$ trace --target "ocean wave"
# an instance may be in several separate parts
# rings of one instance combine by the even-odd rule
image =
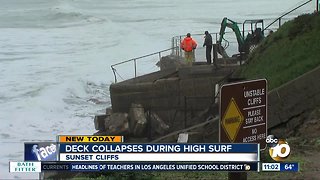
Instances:
[[[9,11],[1,13],[0,20],[0,28],[63,28],[77,26],[83,26],[98,23],[102,23],[109,22],[105,18],[99,17],[81,12],[75,9],[64,9],[60,7],[51,8],[47,9],[37,9],[14,11]]]
[[[0,58],[0,62],[10,61],[23,60],[29,59],[29,57],[7,57],[5,58]]]
[[[80,80],[80,84],[79,85],[72,88],[68,88],[67,90],[67,94],[65,98],[63,98],[64,103],[66,103],[66,110],[71,111],[74,117],[78,117],[82,118],[89,117],[94,117],[94,115],[98,113],[97,110],[98,108],[103,109],[111,104],[109,100],[108,101],[106,97],[110,96],[109,95],[108,88],[109,84],[97,84],[94,82]]]
[[[107,21],[103,18],[98,17],[78,12],[57,12],[53,11],[53,13],[51,13],[45,16],[44,19],[48,21],[48,23],[51,23],[56,24],[60,26],[67,25],[83,25],[87,23],[99,23]]]

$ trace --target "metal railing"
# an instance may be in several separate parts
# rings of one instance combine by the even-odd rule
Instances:
[[[239,54],[239,46],[235,33],[232,31],[227,31],[224,33],[224,37],[221,45],[223,46],[226,51],[228,55]],[[195,61],[201,61],[206,62],[206,56],[205,58],[206,52],[206,48],[201,46],[204,41],[204,34],[191,34],[191,36],[198,44],[198,46],[195,51]],[[172,47],[180,47],[180,43],[182,39],[186,37],[186,35],[178,35],[180,36],[176,36],[172,37]],[[181,57],[185,57],[181,48],[176,48],[172,50],[172,54]],[[213,41],[213,43],[215,43],[219,40],[220,36],[219,33],[210,33],[212,37]],[[252,33],[252,31],[247,29],[248,30],[240,31],[243,37],[244,35],[245,37],[245,33]],[[238,23],[239,27],[243,26],[243,23]],[[275,30],[277,29],[272,29]]]
[[[281,20],[282,20],[284,16],[286,16],[291,13],[300,8],[313,1],[314,0],[309,0],[305,2],[289,11],[285,13],[279,17],[277,18],[263,29],[264,30],[268,29],[269,27],[277,22],[278,22],[278,29],[281,25]]]
[[[138,76],[137,65],[137,61],[142,61],[143,59],[150,58],[153,56],[158,55],[158,60],[160,61],[163,54],[179,56],[180,57],[184,57],[182,50],[180,47],[180,43],[185,36],[186,35],[180,35],[172,37],[171,41],[171,48],[152,53],[142,56],[123,61],[112,65],[111,66],[114,76],[115,83],[119,82],[118,81],[118,77],[123,80],[127,80],[121,76],[118,72],[116,68],[117,66],[133,62],[133,68],[134,74],[133,78]],[[313,0],[309,0],[305,2],[285,13],[274,20],[265,27],[262,31],[269,30],[277,30],[282,24],[283,20],[288,20],[291,18],[284,18],[284,17],[302,7],[311,2]],[[191,34],[192,38],[196,40],[198,44],[198,46],[195,52],[195,61],[205,61],[205,48],[201,47],[204,40],[204,34],[200,33],[194,33],[196,34]],[[228,48],[227,51],[228,54],[238,53],[238,43],[235,36],[233,31],[227,31],[224,38],[229,40],[222,45]],[[219,33],[210,33],[215,41],[212,42],[217,42],[219,37]],[[271,26],[278,22],[278,26],[271,28]],[[243,25],[240,22],[239,25]],[[149,66],[151,63],[149,61]],[[250,32],[249,31],[244,32]]]
[[[134,58],[124,61],[111,65],[111,69],[112,69],[114,75],[115,83],[119,82],[117,76],[121,78],[122,80],[126,80],[116,71],[118,70],[114,67],[131,62],[133,62],[134,73],[134,77],[137,77],[137,61],[142,60],[142,59],[156,55],[158,55],[159,61],[163,55],[163,53],[173,51],[173,49],[175,49],[179,47],[175,47],[167,49],[152,53],[138,57]]]
[[[309,0],[301,4],[292,9],[287,12],[286,12],[274,20],[265,27],[263,27],[263,33],[266,30],[277,30],[282,24],[282,20],[288,20],[291,18],[284,18],[284,17],[311,2],[313,0]],[[231,46],[228,48],[230,48],[228,53],[238,53],[238,43],[235,36],[233,31],[228,31],[224,33],[225,38],[223,38],[228,40],[227,43],[226,47]],[[180,47],[180,43],[186,35],[180,35],[172,37],[172,47]],[[197,42],[201,42],[199,36],[204,37],[204,34],[198,34],[191,34],[192,38],[196,40]],[[182,49],[179,48],[172,52],[172,54],[182,57],[183,57]],[[213,38],[213,42],[217,42],[218,38],[220,37],[219,33],[210,33]],[[245,32],[249,32],[252,33],[251,30],[242,30],[241,32],[244,39],[245,37]],[[205,54],[205,48],[201,49],[202,45],[200,48],[197,48],[197,51],[204,51],[200,54]],[[237,23],[239,27],[244,26],[244,23]],[[278,22],[278,26],[276,27],[271,27],[273,28],[270,27],[276,23],[277,22]],[[196,57],[199,56],[200,53],[196,53]],[[202,41],[203,43],[203,39],[202,37]]]
[[[186,37],[186,35],[179,35],[172,37],[172,46],[170,47],[180,47],[180,45],[180,44],[184,37]],[[201,42],[199,38],[200,36],[203,37],[204,37],[204,34],[196,33],[198,34],[192,34],[192,38],[196,40],[197,43],[198,41],[198,47],[197,49],[201,48],[200,43]],[[180,48],[178,50],[177,48],[175,52],[173,48],[172,54],[178,56],[182,57],[183,56],[182,49]],[[215,42],[217,41],[219,33],[210,33],[212,37],[215,37]]]
[[[195,51],[195,61],[206,61],[205,58],[205,47],[202,47],[202,45],[204,41],[204,34],[202,33],[194,33],[196,34],[191,34],[191,36],[198,44],[198,46]],[[225,45],[224,43],[223,45],[227,47],[230,46],[230,53],[236,53],[238,49],[238,42],[237,42],[233,31],[228,31],[226,32],[225,33],[225,39],[229,39],[228,40]],[[186,35],[180,35],[172,37],[171,42],[172,46],[170,47],[180,47],[180,44],[184,37],[185,39]],[[177,49],[173,49],[172,54],[181,57],[185,57],[181,48],[175,48]],[[214,33],[210,33],[213,39],[213,43],[217,42],[219,37],[220,37],[218,32]]]

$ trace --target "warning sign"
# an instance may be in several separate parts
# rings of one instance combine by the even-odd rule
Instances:
[[[267,136],[267,81],[263,79],[258,80],[246,81],[228,84],[222,86],[220,92],[220,142],[245,143],[260,143],[261,149],[264,149],[266,145],[265,140]]]
[[[230,142],[234,142],[235,138],[237,135],[240,127],[243,122],[243,116],[238,107],[234,99],[235,98],[232,98],[227,108],[222,120],[222,125],[230,141]]]

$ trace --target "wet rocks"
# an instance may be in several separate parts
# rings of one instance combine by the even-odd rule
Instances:
[[[95,129],[99,131],[95,135],[124,135],[132,137],[137,137],[142,138],[140,137],[151,138],[148,136],[157,137],[165,135],[169,131],[169,127],[155,112],[145,111],[144,107],[140,104],[132,103],[130,109],[128,113],[113,113],[111,108],[108,108],[105,115],[99,115],[94,118]]]

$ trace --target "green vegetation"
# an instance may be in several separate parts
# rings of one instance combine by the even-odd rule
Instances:
[[[320,65],[320,61],[319,57],[320,51],[320,16],[318,12],[317,14],[308,14],[299,16],[292,21],[287,22],[277,31],[266,38],[264,40],[260,46],[256,48],[249,58],[248,62],[240,71],[240,76],[250,79],[259,78],[266,78],[268,81],[270,90],[279,86],[287,82]]]

